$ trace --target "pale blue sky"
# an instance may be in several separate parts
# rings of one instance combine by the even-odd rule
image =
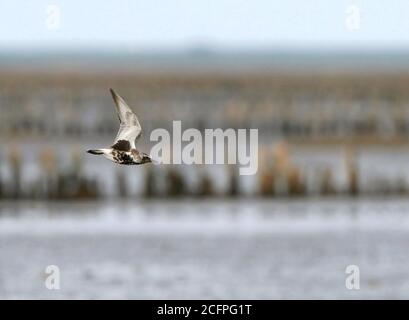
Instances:
[[[76,49],[96,46],[137,48],[182,48],[208,45],[223,48],[268,48],[277,47],[330,48],[359,48],[363,47],[398,48],[409,48],[409,0],[359,0],[355,1],[337,0],[208,0],[133,0],[90,0],[86,1],[72,0],[63,1],[37,0],[0,0],[0,48],[41,48],[68,47]],[[346,12],[348,5],[357,5],[361,11],[361,26],[359,30],[349,31],[345,26]],[[59,5],[61,20],[59,29],[50,31],[47,27],[47,5]]]

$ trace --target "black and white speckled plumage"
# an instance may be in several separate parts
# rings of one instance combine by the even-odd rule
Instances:
[[[111,89],[110,89],[113,99],[114,99],[120,124],[120,127],[116,138],[113,145],[108,148],[89,150],[86,152],[96,155],[102,155],[106,158],[116,163],[123,165],[137,165],[152,162],[150,156],[145,153],[139,152],[135,147],[135,141],[141,134],[142,129],[136,116],[124,100]]]
[[[140,153],[135,149],[131,149],[130,151],[126,151],[114,149],[113,148],[112,153],[113,161],[119,164],[128,165],[137,165],[146,163],[151,161],[150,157],[146,154],[144,153]]]

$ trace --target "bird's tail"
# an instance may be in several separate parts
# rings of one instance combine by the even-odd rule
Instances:
[[[89,150],[86,152],[94,155],[103,155],[103,151],[99,149],[95,149],[93,150]]]

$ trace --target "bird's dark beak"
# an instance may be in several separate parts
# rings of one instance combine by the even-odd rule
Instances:
[[[151,157],[145,154],[144,155],[142,161],[144,163],[149,163],[153,162]]]

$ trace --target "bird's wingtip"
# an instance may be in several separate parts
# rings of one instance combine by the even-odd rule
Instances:
[[[120,99],[120,96],[111,88],[109,88],[111,95],[116,104],[117,104],[119,99]]]

